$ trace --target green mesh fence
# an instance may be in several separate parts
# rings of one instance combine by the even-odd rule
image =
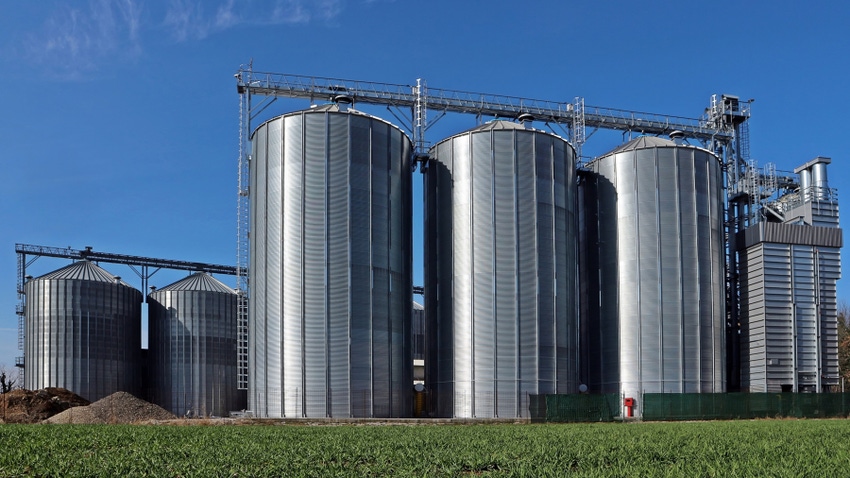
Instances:
[[[646,421],[662,421],[730,419],[775,418],[793,417],[798,418],[827,418],[850,417],[850,393],[735,393],[699,394],[645,393],[638,400],[638,410],[642,410],[642,419]],[[591,422],[620,420],[622,397],[617,394],[553,394],[549,395],[529,395],[531,422]]]
[[[620,398],[618,394],[552,394],[548,395],[529,395],[531,422],[607,422],[614,421],[615,417],[619,415],[619,402]]]
[[[677,394],[645,393],[643,397],[643,420],[696,420],[770,418],[786,417],[807,418],[823,418],[846,417],[850,414],[850,393],[765,393]]]

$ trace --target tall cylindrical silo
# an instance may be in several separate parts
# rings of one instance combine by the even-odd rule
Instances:
[[[575,221],[576,211],[574,150],[563,138],[507,121],[494,121],[444,140],[433,147],[425,179],[425,251],[426,385],[430,391],[432,413],[446,417],[527,417],[529,394],[569,393],[577,391],[577,334]]]
[[[24,387],[31,389],[63,387],[93,402],[119,390],[138,395],[141,384],[141,293],[90,261],[80,261],[29,281],[24,285],[27,301],[25,313],[25,354]]]
[[[241,397],[245,395],[237,390],[236,374],[237,360],[237,297],[235,291],[206,273],[196,273],[150,293],[148,303],[149,325],[149,372],[152,398],[154,402],[178,416],[227,416],[230,411],[244,409]]]
[[[400,129],[376,117],[328,106],[282,115],[260,125],[252,135],[250,256],[249,363],[249,407],[260,417],[409,417],[412,409],[412,371],[410,318],[412,309],[411,259],[412,255],[411,141]]]
[[[653,137],[639,137],[591,162],[580,183],[580,248],[583,379],[594,392],[619,393],[637,400],[638,413],[643,409],[639,399],[644,392],[659,393],[723,392],[724,384],[725,273],[724,264],[722,173],[720,160],[708,150]]]

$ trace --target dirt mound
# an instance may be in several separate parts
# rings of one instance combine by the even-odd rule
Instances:
[[[74,408],[66,410],[45,420],[46,423],[111,424],[126,423],[134,423],[153,420],[167,420],[176,418],[173,414],[159,406],[140,399],[126,392],[116,392],[87,406]]]
[[[0,423],[37,423],[72,408],[88,405],[89,401],[66,389],[62,388],[48,387],[49,388],[32,391],[20,389],[11,391],[0,395]]]

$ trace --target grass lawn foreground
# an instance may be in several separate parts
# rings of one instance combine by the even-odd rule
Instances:
[[[524,425],[488,424],[462,425],[351,425],[329,426],[268,425],[228,426],[102,425],[0,425],[0,477],[13,476],[342,476],[612,476],[633,477],[656,476],[850,476],[850,421],[840,420],[769,420],[669,423],[547,424]]]

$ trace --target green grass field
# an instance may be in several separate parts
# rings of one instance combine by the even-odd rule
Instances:
[[[850,476],[850,420],[764,420],[728,422],[530,425],[302,426],[288,425],[209,426],[50,425],[0,425],[0,476],[424,476],[611,476],[632,477],[655,476]]]

